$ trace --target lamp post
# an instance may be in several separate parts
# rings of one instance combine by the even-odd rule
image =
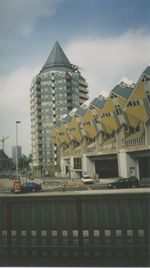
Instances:
[[[22,122],[20,121],[16,121],[16,178],[18,181],[18,124]]]

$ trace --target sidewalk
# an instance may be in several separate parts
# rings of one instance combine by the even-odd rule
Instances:
[[[12,180],[11,180],[7,178],[2,179],[4,178],[0,178],[0,191],[1,191],[12,188],[13,183]]]
[[[13,187],[13,180],[8,178],[0,178],[0,190],[9,189]],[[43,180],[42,179],[38,179],[30,180],[27,178],[21,178],[21,183],[24,183],[28,181],[33,182],[37,182],[35,183],[42,184],[43,182]]]
[[[73,179],[69,178],[58,178],[56,179],[52,178],[54,179],[49,178],[49,180],[47,177],[46,181],[44,178],[45,184],[55,183],[60,184],[58,183],[62,184],[62,182],[66,182],[67,184],[71,186],[79,184],[84,184],[80,181],[82,180],[78,178]],[[120,178],[109,178],[107,179],[97,179],[93,182],[96,184],[98,184],[105,185],[117,180],[118,179]]]
[[[82,184],[81,179],[72,179],[64,178],[50,179],[44,180],[39,178],[35,178],[32,180],[27,179],[29,178],[21,178],[21,182],[24,183],[27,181],[34,182],[41,184],[43,184],[45,181],[45,185],[52,184],[58,184],[62,185],[62,182],[66,182],[68,184],[66,185],[73,186],[80,185]],[[9,189],[13,187],[13,181],[12,179],[4,178],[0,178],[0,190],[5,189]],[[104,185],[109,183],[117,179],[111,178],[109,179],[98,179],[93,183],[97,184]]]

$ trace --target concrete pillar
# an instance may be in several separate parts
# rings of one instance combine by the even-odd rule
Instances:
[[[115,133],[116,135],[116,149],[118,150],[122,147],[122,143],[125,138],[125,126],[123,125],[118,129],[117,129]]]
[[[61,167],[61,177],[65,177],[66,173],[65,172],[65,161],[63,157],[61,157],[60,165]]]
[[[91,176],[94,174],[95,174],[95,162],[90,160],[91,159],[84,154],[82,160],[82,174],[87,174]]]
[[[70,178],[76,178],[76,175],[74,171],[74,159],[71,155],[70,160]]]
[[[128,177],[128,173],[127,160],[127,156],[126,152],[119,152],[118,155],[118,167],[119,177],[123,177],[126,178]]]
[[[126,151],[120,151],[118,154],[119,173],[119,177],[127,178],[133,176],[134,178],[134,176],[138,178],[139,178],[139,168],[137,159],[132,158],[130,154],[125,152]]]
[[[99,151],[101,143],[102,143],[102,132],[100,131],[98,136],[96,138],[96,145],[97,151]]]
[[[150,133],[149,135],[150,131],[150,119],[145,125],[145,144],[146,146],[150,146]]]

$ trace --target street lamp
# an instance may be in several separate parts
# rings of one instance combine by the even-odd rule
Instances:
[[[20,121],[16,121],[16,178],[18,181],[18,124],[22,122]]]

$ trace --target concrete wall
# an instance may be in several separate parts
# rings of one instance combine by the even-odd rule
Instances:
[[[0,196],[0,233],[1,237],[0,250],[0,265],[1,259],[6,260],[7,265],[1,266],[8,266],[8,258],[14,257],[27,259],[29,257],[36,260],[40,256],[44,259],[49,257],[49,261],[53,258],[86,258],[99,258],[100,264],[102,257],[110,261],[108,267],[111,266],[111,260],[115,257],[120,259],[123,267],[123,259],[127,260],[132,257],[135,265],[136,260],[140,261],[142,257],[148,264],[149,254],[149,238],[148,234],[149,226],[149,202],[148,193],[140,192],[136,193],[130,192],[122,193],[109,191],[103,194],[87,193],[82,194],[78,193],[45,195],[34,194],[22,195],[5,194]],[[144,263],[140,263],[140,267],[144,267]],[[12,262],[10,266],[15,264]],[[124,265],[128,267],[131,265]]]

